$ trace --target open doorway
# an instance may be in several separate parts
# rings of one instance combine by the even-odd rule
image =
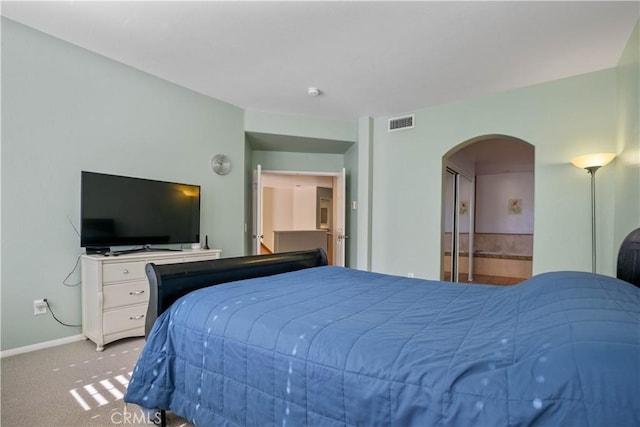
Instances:
[[[264,171],[259,167],[255,191],[258,197],[254,197],[256,223],[254,229],[260,230],[253,235],[258,237],[254,253],[266,254],[320,248],[325,251],[330,265],[344,265],[344,196],[344,171],[340,173]]]
[[[475,138],[460,144],[443,157],[442,244],[442,279],[448,281],[505,285],[516,284],[531,276],[533,259],[534,171],[534,147],[519,139],[507,136],[491,135]]]

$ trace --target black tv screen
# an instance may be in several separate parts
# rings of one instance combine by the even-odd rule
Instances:
[[[200,186],[81,171],[81,247],[102,247],[132,245],[176,244],[200,242]]]

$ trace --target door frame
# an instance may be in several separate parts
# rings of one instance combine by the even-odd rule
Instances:
[[[262,181],[261,176],[265,174],[291,176],[308,176],[333,177],[333,197],[334,213],[336,213],[342,208],[345,212],[341,215],[333,215],[334,224],[333,237],[333,265],[345,266],[346,254],[346,244],[345,239],[348,238],[346,227],[346,173],[343,167],[341,171],[335,172],[303,171],[262,169],[262,167],[259,163],[253,171],[254,177],[253,189],[255,194],[256,188],[256,172],[259,171],[257,179],[258,186],[260,185],[259,192],[262,193]],[[254,239],[258,236],[262,237],[262,224],[256,224],[258,217],[261,221],[262,215],[262,210],[264,201],[261,195],[254,194],[252,200],[253,222],[252,238]],[[256,240],[252,240],[254,252],[261,245]],[[342,190],[337,188],[340,184],[342,178]],[[259,208],[255,205],[256,201],[260,204]],[[341,204],[338,199],[342,200]],[[339,252],[337,248],[341,248]]]

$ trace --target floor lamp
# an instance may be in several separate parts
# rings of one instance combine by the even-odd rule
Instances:
[[[570,161],[577,167],[586,169],[591,176],[591,205],[592,235],[592,272],[596,274],[596,223],[595,178],[595,174],[598,169],[612,161],[615,157],[615,153],[597,153],[578,156]]]

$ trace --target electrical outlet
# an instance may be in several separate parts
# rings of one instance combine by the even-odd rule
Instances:
[[[407,275],[408,278],[413,278],[415,277],[413,272],[409,272]]]
[[[34,300],[33,305],[34,311],[34,315],[39,315],[46,314],[47,312],[47,307],[46,302],[42,299],[38,299],[40,300]]]

